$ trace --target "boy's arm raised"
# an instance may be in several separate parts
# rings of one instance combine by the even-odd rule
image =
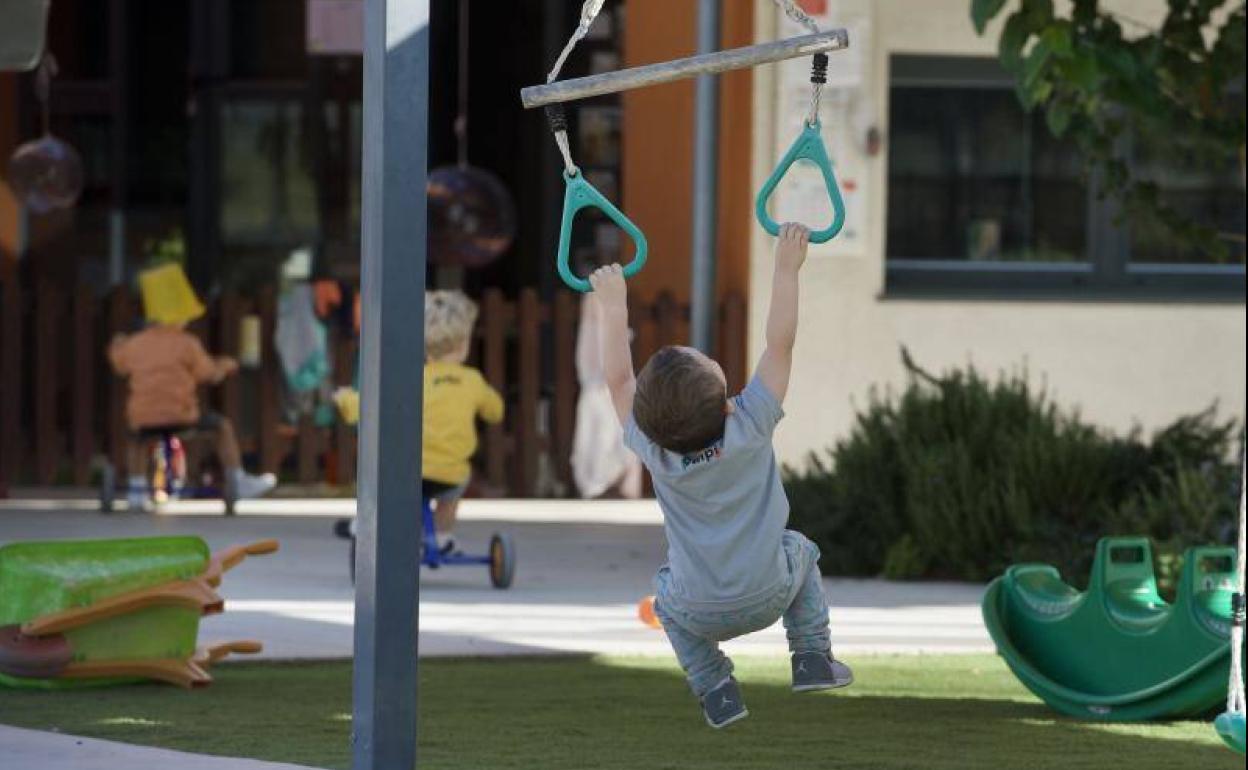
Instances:
[[[626,424],[631,414],[635,389],[635,379],[629,342],[627,302],[627,292],[621,266],[614,264],[597,269],[589,278],[593,291],[592,298],[600,315],[599,333],[604,375],[620,424]]]
[[[769,312],[766,327],[766,347],[758,363],[757,376],[778,402],[783,402],[789,384],[798,317],[799,287],[798,275],[806,256],[809,240],[809,230],[801,225],[789,223],[782,226],[776,248],[776,261]]]

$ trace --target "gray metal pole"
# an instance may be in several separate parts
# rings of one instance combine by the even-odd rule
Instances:
[[[523,88],[521,97],[524,108],[533,108],[555,103],[576,100],[679,80],[706,74],[713,74],[826,52],[841,50],[849,47],[848,32],[843,28],[766,43],[711,53],[596,75]]]
[[[716,301],[716,256],[719,135],[719,83],[717,75],[703,74],[698,77],[696,85],[693,182],[693,206],[691,312],[692,345],[708,355],[713,355]],[[698,53],[704,54],[718,51],[721,31],[721,18],[719,0],[699,0],[698,23]]]
[[[430,0],[366,0],[363,93],[361,414],[359,440],[353,731],[353,769],[358,770],[410,770],[416,758],[418,555],[420,535],[420,482],[422,423],[424,277],[426,261],[426,193]]]

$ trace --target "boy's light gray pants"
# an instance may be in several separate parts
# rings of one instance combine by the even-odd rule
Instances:
[[[830,651],[828,607],[822,591],[821,577],[818,568],[819,548],[802,534],[786,529],[782,542],[787,559],[788,575],[773,594],[749,606],[729,611],[694,611],[681,606],[680,601],[670,595],[670,570],[665,566],[657,574],[655,609],[693,692],[700,698],[728,677],[733,671],[732,662],[720,650],[717,643],[768,627],[782,617],[791,652]]]

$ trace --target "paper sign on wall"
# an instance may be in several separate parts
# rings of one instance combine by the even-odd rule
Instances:
[[[363,0],[307,0],[307,52],[314,55],[363,55]]]

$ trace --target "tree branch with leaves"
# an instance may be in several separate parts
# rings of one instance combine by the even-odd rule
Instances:
[[[1131,156],[1161,158],[1181,167],[1224,174],[1238,164],[1243,185],[1245,130],[1244,98],[1245,12],[1243,0],[1167,0],[1165,19],[1157,29],[1105,8],[1099,0],[1071,0],[1059,13],[1052,0],[971,0],[971,16],[977,32],[984,34],[990,22],[1007,11],[998,44],[1000,61],[1015,77],[1018,96],[1026,110],[1043,110],[1049,130],[1057,137],[1070,137],[1078,146],[1101,193],[1118,201],[1123,216],[1131,220],[1150,219],[1171,237],[1176,246],[1197,250],[1209,261],[1224,262],[1233,259],[1229,241],[1236,241],[1242,254],[1243,233],[1221,233],[1208,223],[1194,220],[1165,201],[1157,181],[1134,173]]]

